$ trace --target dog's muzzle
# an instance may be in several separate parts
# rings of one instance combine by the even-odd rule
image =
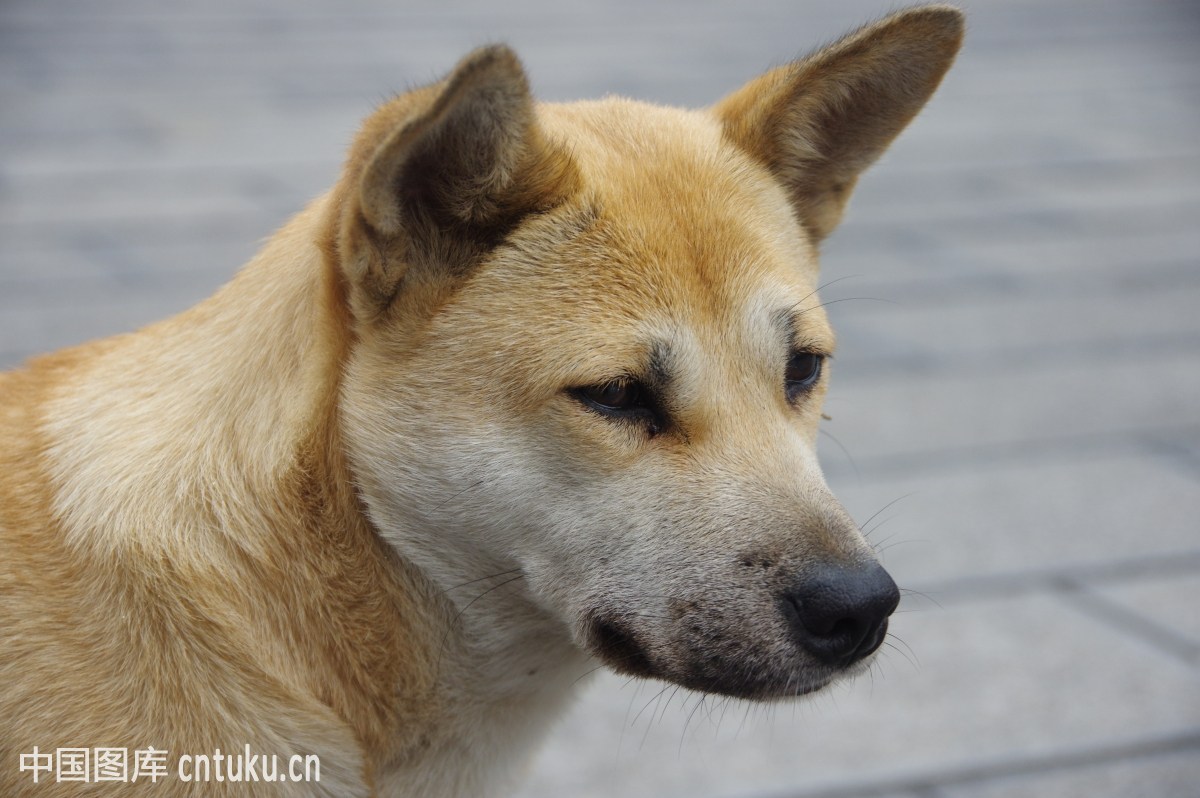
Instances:
[[[752,699],[766,699],[802,695],[821,688],[872,655],[886,639],[889,617],[899,603],[900,593],[893,580],[878,563],[824,563],[803,568],[802,572],[771,586],[759,582],[757,590],[729,589],[717,593],[723,598],[711,599],[703,595],[677,599],[662,611],[648,613],[617,608],[594,611],[585,621],[589,649],[620,674],[661,679],[700,691]],[[740,594],[749,600],[743,604],[736,600]]]

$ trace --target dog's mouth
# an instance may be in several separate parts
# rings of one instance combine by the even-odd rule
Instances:
[[[585,623],[584,635],[588,648],[609,666],[621,674],[667,681],[702,692],[759,700],[805,695],[816,691],[837,680],[863,671],[887,638],[889,617],[899,601],[899,591],[883,569],[874,564],[852,570],[812,569],[800,585],[772,596],[766,592],[740,591],[725,600],[701,599],[671,601],[665,608],[633,610],[609,609],[594,611]]]
[[[659,678],[658,670],[651,660],[646,649],[625,624],[613,620],[596,617],[591,623],[591,641],[596,654],[611,667],[620,673],[647,678]]]
[[[590,649],[606,664],[620,674],[669,682],[700,692],[754,700],[766,700],[805,696],[818,691],[842,677],[858,672],[882,643],[885,633],[881,633],[878,640],[862,648],[853,659],[836,666],[814,661],[798,646],[768,646],[760,652],[749,635],[724,636],[713,633],[704,635],[705,645],[695,640],[679,645],[652,646],[630,623],[598,615],[590,623]]]

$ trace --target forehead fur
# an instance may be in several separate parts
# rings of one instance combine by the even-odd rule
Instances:
[[[576,220],[571,239],[559,242],[532,224],[518,235],[518,248],[551,244],[560,266],[571,267],[570,281],[581,289],[590,284],[616,304],[616,316],[674,305],[691,320],[710,318],[723,326],[745,315],[747,302],[794,302],[817,286],[817,258],[785,194],[768,172],[726,140],[719,122],[705,112],[655,106],[617,97],[598,101],[538,107],[541,122],[552,140],[570,142],[569,151],[581,177],[581,190],[565,208],[565,216]]]
[[[816,259],[783,190],[761,166],[728,141],[718,120],[705,112],[658,106],[612,97],[606,100],[539,107],[539,118],[552,139],[571,142],[569,149],[582,174],[584,199],[597,205],[601,216],[621,228],[630,245],[648,261],[661,260],[682,269],[686,263],[696,277],[713,286],[726,282],[738,272],[766,265],[762,260],[783,260],[803,277],[816,278]]]
[[[559,208],[527,220],[439,314],[435,339],[471,342],[469,359],[480,358],[480,342],[501,361],[516,354],[540,363],[548,392],[562,387],[557,383],[614,377],[646,357],[653,342],[665,342],[680,352],[705,352],[731,359],[729,372],[761,367],[767,380],[775,381],[786,348],[780,314],[816,306],[817,258],[785,194],[768,172],[724,138],[720,124],[707,113],[654,106],[622,99],[538,107],[548,140],[571,143],[568,151],[580,174],[580,190]],[[832,347],[832,335],[820,309],[804,315],[804,335],[819,346]]]

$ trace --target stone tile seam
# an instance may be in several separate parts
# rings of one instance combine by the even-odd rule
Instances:
[[[52,235],[54,229],[62,226],[63,220],[51,217],[20,222],[5,222],[3,226],[29,230],[35,234]],[[881,230],[904,229],[906,225],[877,216],[857,218],[853,223],[857,229],[869,234]],[[988,219],[987,215],[981,214],[977,216],[967,216],[955,219],[939,218],[935,223],[948,229],[955,224],[981,224]],[[132,214],[115,217],[123,224],[128,225],[142,222],[149,224],[164,217],[163,213],[138,215]],[[1021,216],[1015,214],[992,220],[1024,228],[1030,227]],[[1071,216],[1071,221],[1093,222],[1095,218],[1105,215],[1099,212],[1089,212],[1077,217]],[[216,211],[208,211],[197,216],[201,218],[223,219],[227,217]],[[223,171],[234,172],[234,165],[230,162],[222,161],[215,167]],[[231,197],[249,199],[255,198],[245,192],[230,192]],[[1170,209],[1174,210],[1182,203],[1176,202],[1163,202]],[[170,218],[187,218],[189,214],[181,212],[177,214],[170,214]],[[1177,232],[1187,232],[1187,228],[1177,224]],[[1199,198],[1184,204],[1193,205],[1200,202]],[[1103,229],[1110,234],[1111,225],[1106,224]],[[1147,213],[1147,218],[1161,218]],[[293,212],[299,212],[300,208],[292,207]],[[1029,228],[1040,233],[1040,228]],[[831,261],[834,265],[840,261]],[[185,163],[189,167],[194,165]]]
[[[1177,633],[1139,611],[1121,604],[1109,598],[1085,583],[1071,578],[1058,579],[1058,588],[1054,593],[1064,604],[1123,635],[1136,638],[1158,650],[1195,668],[1200,668],[1200,645]]]
[[[902,587],[905,593],[923,598],[940,606],[1013,597],[1029,593],[1062,591],[1064,585],[1094,585],[1101,583],[1112,585],[1143,580],[1172,578],[1200,573],[1200,549],[1188,551],[1179,551],[1137,558],[1128,558],[1090,564],[1027,570],[948,580]]]
[[[976,445],[949,446],[862,458],[852,458],[853,467],[839,465],[835,462],[824,462],[827,476],[849,476],[855,471],[865,481],[899,474],[906,476],[950,471],[958,473],[965,467],[1001,467],[1015,464],[1034,465],[1086,459],[1090,463],[1102,457],[1148,456],[1157,460],[1162,457],[1163,452],[1156,442],[1165,439],[1200,435],[1200,425],[1188,423],[1155,428],[1129,428],[1098,433],[1088,433],[1030,440],[1012,440]],[[824,426],[824,434],[833,435]]]
[[[945,788],[977,784],[1003,779],[1082,769],[1119,762],[1130,762],[1155,756],[1194,751],[1200,754],[1200,727],[1156,736],[1103,743],[1078,749],[1021,756],[969,764],[941,771],[880,781],[846,785],[812,791],[796,790],[746,795],[737,798],[878,798],[898,794],[907,794],[922,798],[942,795]]]
[[[279,175],[295,169],[335,168],[341,163],[335,156],[326,157],[259,159],[251,163],[243,160],[225,160],[217,162],[198,162],[192,159],[141,161],[132,160],[119,162],[99,161],[62,165],[48,162],[22,163],[0,163],[0,182],[9,176],[24,180],[46,177],[52,179],[105,176],[116,177],[127,174],[143,179],[148,175],[161,174],[163,179],[180,179],[191,173],[204,173],[207,178],[215,174],[225,174],[231,185],[242,173],[253,172],[265,175]],[[1200,151],[1188,150],[1159,155],[1131,153],[1126,155],[1076,161],[1055,161],[1059,166],[1082,170],[1091,177],[1097,168],[1107,166],[1126,167],[1158,162],[1179,163],[1184,170],[1200,160]],[[933,171],[943,171],[956,177],[979,175],[993,176],[997,170],[993,165],[960,164],[937,170],[894,163],[887,168],[893,177],[910,178],[909,171],[924,174]],[[848,229],[872,218],[882,222],[881,218],[861,214],[847,221]],[[1039,163],[1029,166],[1030,173],[1040,174],[1045,171]],[[1005,172],[1011,176],[1013,167],[1006,167]],[[370,111],[370,105],[365,105],[363,112]],[[356,119],[348,119],[347,124],[352,124]]]
[[[923,353],[917,350],[911,353],[869,355],[856,359],[847,376],[850,383],[859,385],[874,381],[877,375],[959,376],[982,372],[990,374],[1007,372],[1024,374],[1033,371],[1056,371],[1067,365],[1121,355],[1137,356],[1143,359],[1158,357],[1175,357],[1181,354],[1195,354],[1200,348],[1200,332],[1183,331],[1154,334],[1039,343],[1012,347],[978,348],[967,351]]]
[[[1110,298],[1116,293],[1126,296],[1142,296],[1191,288],[1200,283],[1194,259],[1180,255],[1176,257],[1160,257],[1144,265],[1128,262],[1123,258],[1115,258],[1104,265],[1115,270],[1101,275],[1101,279],[1078,285],[1084,267],[1073,268],[1064,278],[1059,272],[1049,275],[1017,273],[1001,265],[989,266],[958,275],[932,274],[914,274],[907,278],[877,273],[854,276],[874,281],[874,287],[885,299],[899,307],[890,309],[897,314],[916,313],[928,309],[993,307],[1017,301],[1064,299],[1068,300]],[[822,265],[837,268],[841,265],[837,260]]]
[[[1154,434],[1145,435],[1145,447],[1149,453],[1193,476],[1200,479],[1200,448],[1170,440],[1165,439]]]

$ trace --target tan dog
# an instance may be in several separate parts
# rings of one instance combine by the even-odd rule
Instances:
[[[394,99],[365,122],[338,185],[290,222],[233,281],[195,309],[144,330],[39,358],[0,382],[0,794],[503,796],[577,683],[597,659],[622,672],[753,700],[804,694],[861,669],[882,641],[898,591],[824,482],[814,451],[833,338],[817,296],[816,245],[836,226],[854,182],[927,101],[959,48],[962,24],[957,10],[932,6],[901,12],[807,58],[765,74],[709,110],[683,111],[616,99],[559,106],[533,104],[519,61],[502,46],[474,52],[444,81]],[[275,781],[265,781],[269,757],[281,757]]]

